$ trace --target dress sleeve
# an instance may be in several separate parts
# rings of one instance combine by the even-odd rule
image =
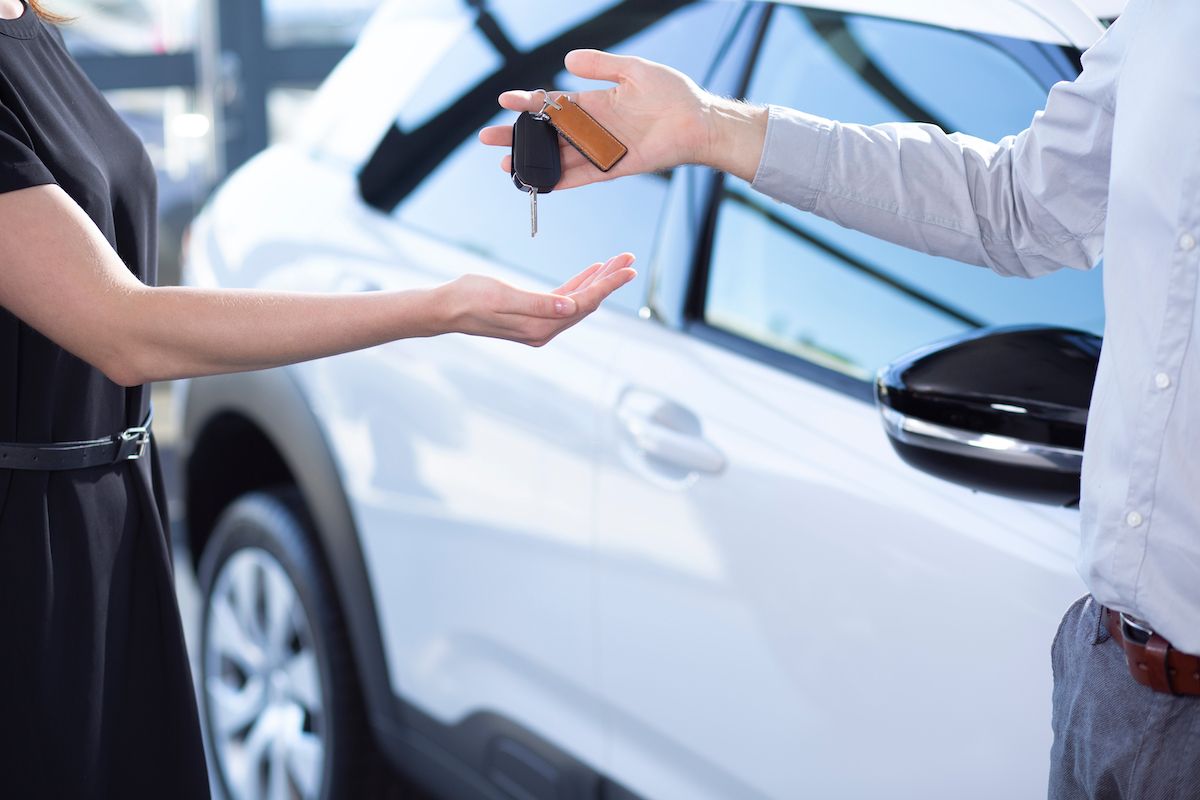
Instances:
[[[0,193],[8,192],[33,186],[56,183],[54,176],[36,154],[30,137],[25,127],[17,116],[7,105],[0,103]]]

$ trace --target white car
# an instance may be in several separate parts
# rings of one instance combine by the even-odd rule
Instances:
[[[471,271],[545,289],[595,260],[629,249],[639,256],[640,277],[591,318],[542,350],[463,336],[407,341],[290,368],[192,381],[184,393],[187,534],[203,589],[202,702],[215,768],[230,798],[360,798],[381,759],[441,797],[708,800],[762,798],[1027,798],[1044,794],[1051,734],[1049,646],[1062,612],[1084,589],[1076,573],[1079,414],[1086,416],[1087,352],[1103,329],[1100,269],[1022,281],[901,249],[769,201],[738,180],[695,166],[543,196],[538,238],[528,236],[528,203],[475,133],[497,118],[496,94],[510,87],[581,88],[561,67],[564,52],[583,45],[637,54],[677,66],[713,90],[865,123],[917,118],[992,139],[1026,128],[1054,82],[1072,79],[1103,25],[1071,1],[815,0],[806,3],[508,0],[474,3],[398,0],[381,5],[355,48],[320,90],[299,136],[244,165],[215,195],[193,226],[186,270],[192,285],[336,291],[426,287]],[[997,386],[977,421],[947,378],[933,399],[911,380],[942,347],[897,363],[902,354],[949,336],[977,377],[1025,374],[994,343],[1014,334],[1083,367],[1077,383],[1023,399]]]

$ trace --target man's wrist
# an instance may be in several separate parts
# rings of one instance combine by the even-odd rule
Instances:
[[[762,156],[769,116],[769,108],[740,101],[712,96],[705,110],[707,135],[705,151],[701,155],[700,162],[748,181],[753,180]]]

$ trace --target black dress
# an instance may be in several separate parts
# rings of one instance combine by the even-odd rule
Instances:
[[[198,718],[173,582],[162,479],[156,455],[135,462],[64,472],[0,470],[0,798],[207,798],[209,794]],[[0,193],[56,182],[94,221],[131,271],[146,284],[156,279],[156,178],[143,146],[66,53],[60,35],[26,7],[22,18],[0,21]],[[0,308],[0,442],[60,442],[102,438],[140,423],[149,407],[149,386],[126,390]]]

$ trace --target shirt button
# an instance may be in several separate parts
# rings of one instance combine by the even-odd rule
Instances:
[[[1167,389],[1171,383],[1170,376],[1161,372],[1156,374],[1154,378],[1155,384],[1159,389]]]
[[[1128,526],[1136,528],[1142,524],[1143,520],[1143,516],[1137,511],[1131,511],[1127,514],[1126,521]]]
[[[1194,236],[1188,233],[1184,233],[1179,240],[1179,245],[1182,250],[1187,251],[1191,251],[1196,247],[1197,241]]]

